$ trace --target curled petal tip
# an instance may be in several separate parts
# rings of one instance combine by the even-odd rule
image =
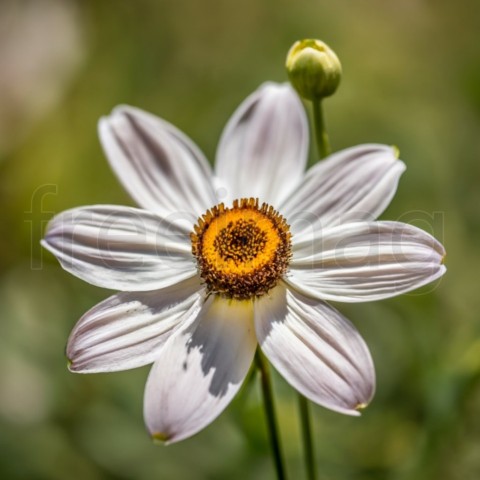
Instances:
[[[360,413],[361,413],[361,411],[368,407],[368,403],[364,403],[362,402],[355,406],[355,410]]]
[[[159,445],[168,445],[169,441],[171,437],[169,434],[161,432],[156,432],[150,435],[154,444]]]
[[[67,358],[67,366],[68,370],[72,373],[84,373],[78,368],[78,364],[75,364],[74,360]]]
[[[393,151],[393,153],[396,159],[399,159],[400,154],[400,150],[398,146],[394,145],[391,145],[391,147]]]

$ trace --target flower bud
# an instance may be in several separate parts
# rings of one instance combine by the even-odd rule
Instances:
[[[339,60],[335,53],[323,41],[312,39],[305,39],[294,43],[288,53],[286,61],[286,66],[290,82],[302,97],[309,100],[317,100],[332,95],[336,90],[340,82],[341,76],[341,65]]]

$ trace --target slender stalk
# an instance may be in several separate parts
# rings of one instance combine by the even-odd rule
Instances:
[[[311,429],[310,410],[308,400],[304,396],[299,393],[298,395],[298,399],[301,422],[303,442],[304,452],[304,458],[308,480],[316,480],[317,477],[316,472],[314,456],[312,431]]]
[[[308,480],[316,480],[317,476],[317,472],[315,466],[315,461],[309,404],[307,399],[298,392],[298,401],[301,424],[301,428],[303,441],[304,457],[305,466]],[[315,133],[316,142],[319,159],[323,159],[331,153],[331,149],[328,136],[326,129],[321,98],[312,100],[313,112],[313,129]]]
[[[258,348],[255,357],[257,367],[260,373],[262,391],[263,395],[264,407],[267,423],[272,451],[278,480],[285,480],[286,478],[284,463],[281,451],[280,440],[276,419],[275,412],[271,379],[268,363],[267,363],[259,349]]]
[[[328,135],[326,130],[321,99],[316,99],[312,101],[313,108],[314,126],[317,148],[320,159],[324,158],[330,154],[331,150]]]

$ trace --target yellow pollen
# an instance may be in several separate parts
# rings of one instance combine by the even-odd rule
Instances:
[[[231,298],[244,299],[262,295],[275,286],[281,276],[285,274],[291,257],[291,235],[287,223],[273,208],[265,203],[260,206],[257,198],[234,200],[232,208],[227,208],[221,203],[207,212],[199,219],[191,235],[192,251],[197,260],[200,274],[210,292],[224,295]]]

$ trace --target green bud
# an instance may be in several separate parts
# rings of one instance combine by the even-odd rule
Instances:
[[[302,97],[309,100],[318,100],[331,95],[335,92],[340,82],[341,76],[341,64],[336,54],[323,41],[312,39],[305,39],[294,43],[288,53],[286,61],[286,66],[290,82]]]

